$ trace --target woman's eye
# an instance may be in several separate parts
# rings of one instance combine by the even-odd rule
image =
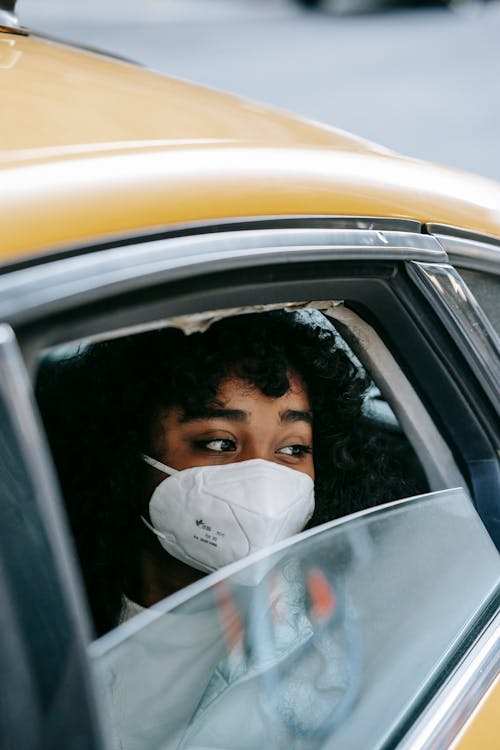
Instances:
[[[196,441],[196,446],[201,449],[210,451],[219,452],[230,452],[236,450],[236,445],[234,441],[230,439],[224,438],[215,439]]]
[[[295,457],[302,457],[307,454],[311,454],[312,450],[310,446],[297,444],[293,445],[285,446],[277,452],[290,456]]]

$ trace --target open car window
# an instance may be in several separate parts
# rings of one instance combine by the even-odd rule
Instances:
[[[388,460],[394,462],[402,476],[409,480],[409,487],[414,492],[465,484],[444,443],[430,423],[412,388],[386,348],[371,327],[340,303],[319,303],[336,317],[324,314],[315,308],[301,307],[299,315],[306,324],[323,327],[334,334],[335,346],[344,351],[359,373],[369,383],[364,396],[362,416],[368,430],[374,430],[383,437]],[[71,368],[71,361],[86,352],[93,342],[108,338],[111,347],[115,336],[119,339],[123,332],[118,331],[105,336],[81,340],[51,348],[41,355],[42,370],[44,379],[59,379],[57,373]],[[161,322],[161,326],[178,327],[188,334],[200,330],[205,330],[211,322],[220,319],[221,311],[198,316],[182,316]],[[138,328],[132,335],[140,334],[144,329]],[[232,311],[225,311],[221,314],[225,317]],[[439,452],[439,465],[434,457]],[[279,308],[270,304],[266,309]]]
[[[126,750],[155,750],[171,748],[265,748],[267,737],[273,737],[273,747],[379,747],[399,733],[422,698],[442,685],[494,597],[500,577],[500,560],[465,491],[452,488],[365,511],[306,532],[244,562],[236,563],[164,600],[94,643],[91,648],[97,676],[106,694],[106,708],[117,746]]]

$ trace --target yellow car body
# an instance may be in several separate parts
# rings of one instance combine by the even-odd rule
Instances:
[[[405,219],[461,229],[487,238],[500,239],[500,186],[491,181],[399,155],[360,138],[183,81],[170,79],[137,66],[88,51],[80,50],[11,28],[0,28],[0,209],[1,223],[0,264],[6,268],[35,258],[117,238],[230,219],[315,216]],[[485,700],[470,716],[453,745],[458,750],[497,748],[499,732],[500,688],[498,681]]]
[[[1,107],[0,194],[3,239],[0,258],[7,260],[131,232],[194,222],[239,217],[316,215],[392,217],[449,225],[500,238],[500,188],[495,182],[403,157],[362,139],[191,84],[158,75],[136,66],[34,37],[2,32],[0,38]]]

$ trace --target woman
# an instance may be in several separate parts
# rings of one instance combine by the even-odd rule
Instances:
[[[398,476],[397,467],[388,465],[382,442],[362,420],[362,404],[368,383],[339,344],[334,331],[325,321],[321,325],[284,311],[230,317],[214,324],[205,332],[187,336],[177,329],[164,329],[91,345],[77,355],[59,363],[44,362],[39,373],[38,395],[76,541],[97,633],[106,632],[134,610],[134,605],[148,606],[203,576],[206,572],[265,545],[266,509],[278,498],[272,528],[281,527],[277,536],[271,528],[269,543],[318,523],[406,495],[415,489]],[[219,527],[203,515],[215,495],[223,516],[233,516],[234,491],[245,487],[248,514],[229,527]],[[248,518],[257,506],[259,523],[248,532]],[[219,552],[229,538],[231,549]],[[198,495],[193,498],[190,487],[196,485]],[[242,539],[234,541],[240,528]]]

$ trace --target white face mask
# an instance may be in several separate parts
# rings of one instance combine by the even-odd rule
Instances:
[[[170,475],[155,488],[149,504],[149,510],[152,526],[143,519],[155,534],[166,551],[174,557],[201,571],[210,572],[289,537],[302,530],[311,517],[314,509],[314,482],[307,474],[266,460],[256,459],[221,465],[199,466],[178,471],[143,454],[144,460],[152,466]]]

